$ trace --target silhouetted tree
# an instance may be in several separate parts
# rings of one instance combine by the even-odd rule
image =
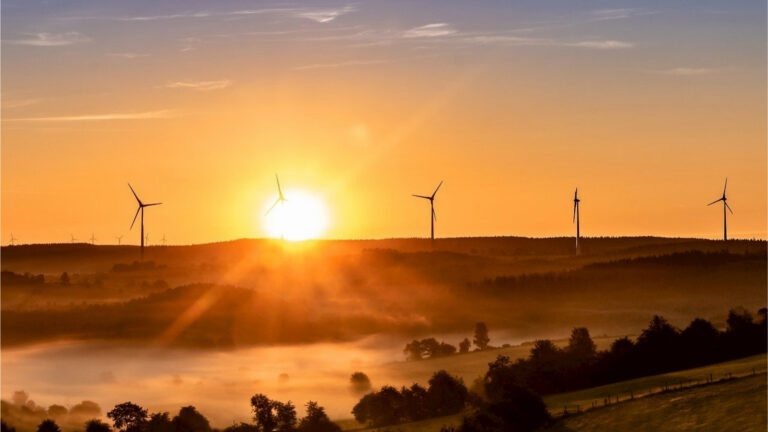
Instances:
[[[468,395],[468,391],[461,378],[452,377],[446,370],[440,370],[433,375],[430,379],[426,397],[426,405],[432,416],[442,416],[456,413],[460,411],[465,407]]]
[[[404,401],[403,395],[395,388],[390,386],[383,386],[379,392],[371,393],[363,397],[353,408],[352,412],[355,418],[358,422],[370,424],[372,426],[377,427],[396,424],[406,420]]]
[[[415,383],[409,388],[404,387],[400,390],[403,397],[403,401],[405,408],[405,414],[408,419],[412,421],[418,421],[429,417],[430,413],[427,407],[427,390],[423,387],[416,383]]]
[[[168,412],[162,412],[160,413],[155,413],[151,414],[149,420],[147,424],[147,428],[148,432],[175,432],[174,424],[171,419]]]
[[[742,331],[749,328],[753,325],[753,318],[749,311],[742,307],[737,307],[729,311],[728,317],[726,321],[727,325],[727,331],[731,332],[735,332]]]
[[[251,403],[254,416],[253,418],[260,432],[288,432],[295,428],[296,421],[296,413],[295,408],[291,402],[283,403],[273,400],[262,394],[256,394],[251,399]]]
[[[643,331],[637,340],[636,349],[637,360],[643,363],[648,375],[658,373],[668,369],[677,367],[680,359],[679,352],[679,332],[662,317],[655,315],[650,323],[648,328]]]
[[[459,343],[459,353],[468,353],[471,346],[471,343],[467,337]]]
[[[70,280],[69,276],[67,272],[63,272],[60,277],[60,284],[63,285],[68,285],[70,284]]]
[[[67,408],[61,405],[54,404],[48,407],[48,414],[51,418],[56,419],[65,416],[68,412]]]
[[[422,360],[422,351],[421,344],[418,340],[414,340],[410,343],[408,343],[404,349],[404,353],[408,360]]]
[[[596,353],[596,346],[590,336],[588,329],[584,327],[573,328],[569,341],[567,352],[572,356],[574,361],[581,362],[594,357]]]
[[[13,427],[9,426],[2,420],[0,420],[0,432],[16,432],[16,429]]]
[[[192,406],[181,407],[178,415],[174,417],[172,421],[175,432],[211,432],[211,428],[207,419]]]
[[[695,366],[702,365],[717,361],[721,357],[720,342],[720,336],[718,330],[709,322],[700,318],[696,318],[691,322],[687,328],[682,331],[681,336],[682,354],[686,357],[686,366]]]
[[[365,373],[361,372],[354,372],[350,377],[350,387],[354,394],[363,394],[371,390],[371,383],[369,377]]]
[[[112,419],[115,428],[125,432],[136,432],[140,431],[146,422],[147,418],[147,410],[137,405],[130,402],[126,402],[116,405],[111,411],[107,413],[107,417]]]
[[[92,419],[85,423],[85,432],[111,432],[111,427],[106,423],[100,420],[96,419]]]
[[[57,424],[53,420],[49,419],[45,419],[39,424],[37,428],[37,432],[61,432],[61,430]]]
[[[483,321],[476,324],[473,342],[477,347],[478,349],[483,350],[487,349],[490,341],[488,334],[488,330],[486,325]]]
[[[330,420],[325,412],[323,407],[319,406],[317,402],[309,401],[306,405],[306,416],[302,418],[298,425],[297,430],[299,432],[340,432],[341,428]]]

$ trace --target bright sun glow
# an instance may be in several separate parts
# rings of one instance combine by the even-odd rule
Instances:
[[[293,241],[313,239],[320,237],[324,234],[329,224],[329,216],[327,208],[321,198],[304,190],[289,189],[284,191],[285,201],[278,203],[269,213],[264,216],[264,228],[268,236],[275,238],[282,238]],[[275,202],[276,197],[272,197],[265,205],[262,214]]]

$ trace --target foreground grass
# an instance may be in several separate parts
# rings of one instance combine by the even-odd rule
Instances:
[[[656,395],[589,411],[583,414],[562,418],[550,430],[554,432],[597,431],[667,431],[671,432],[695,430],[700,431],[718,431],[760,432],[765,431],[768,420],[766,409],[766,374],[752,376],[713,385],[704,386]]]
[[[590,411],[581,415],[569,417],[558,422],[555,427],[558,432],[573,430],[627,431],[632,430],[689,430],[700,425],[707,425],[703,430],[765,430],[766,420],[766,399],[765,374],[768,369],[768,357],[763,354],[740,359],[671,373],[650,376],[572,392],[548,396],[543,399],[552,415],[561,415],[564,406],[580,405],[582,409],[590,407],[593,401],[603,402],[603,398],[619,396],[621,401],[628,399],[630,392],[637,397],[646,395],[649,391],[658,392],[661,387],[668,385],[679,385],[681,381],[689,384],[698,380],[703,380],[711,374],[715,382],[730,373],[735,377],[749,375],[755,370],[756,376],[719,384],[655,395]],[[336,421],[345,430],[365,429],[373,431],[424,432],[439,432],[443,426],[459,426],[463,414],[455,415],[396,425],[383,428],[368,428],[352,419]],[[651,407],[660,408],[682,400],[695,405],[681,409],[688,410],[693,418],[685,421],[698,421],[699,423],[685,423],[678,429],[660,429],[656,422],[666,422],[677,425],[675,410],[650,411]],[[599,427],[592,429],[585,423],[579,423],[581,418],[588,418],[604,411],[612,413],[619,412],[616,417],[626,417],[626,421],[637,421],[637,425],[608,425],[609,420],[598,416]],[[647,407],[636,412],[631,410],[623,413],[616,411],[629,404],[639,407]],[[654,426],[638,427],[644,419],[654,417]],[[710,415],[706,404],[717,404],[711,411],[714,415]],[[731,421],[739,427],[722,429]],[[761,429],[749,429],[756,425],[762,425]],[[721,401],[717,401],[717,395],[721,394],[722,389]],[[741,382],[750,382],[742,387]],[[754,383],[763,383],[761,387]],[[640,417],[632,420],[632,416]],[[747,398],[750,402],[744,403]],[[703,400],[698,402],[700,396]]]
[[[649,391],[656,392],[665,386],[677,386],[682,382],[687,384],[703,380],[711,374],[715,381],[724,377],[729,373],[735,376],[749,375],[753,370],[757,373],[767,372],[768,366],[766,355],[757,355],[731,361],[691,369],[639,378],[567,393],[558,394],[545,397],[544,401],[553,415],[562,413],[564,406],[568,405],[570,410],[575,405],[579,405],[583,409],[588,408],[595,401],[601,404],[604,398],[610,397],[614,399],[618,396],[622,401],[629,398],[631,392],[635,397],[646,395]]]

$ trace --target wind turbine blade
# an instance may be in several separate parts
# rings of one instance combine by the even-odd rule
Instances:
[[[144,207],[160,205],[163,203],[157,202],[159,203],[155,203],[145,204],[143,205]]]
[[[279,195],[280,199],[284,199],[281,188],[278,176],[279,175],[275,174],[278,190]]]
[[[707,206],[711,206],[711,205],[723,200],[721,197],[720,199],[718,199],[708,204],[707,205]]]
[[[433,199],[443,183],[442,179],[439,184],[431,196],[432,200]]]
[[[281,200],[278,198],[272,206],[266,211],[265,216],[269,214]]]
[[[141,204],[137,209],[137,211],[134,217],[130,227],[129,229],[133,229],[132,228],[136,220],[139,213],[140,210],[141,212]]]
[[[723,193],[723,196],[725,196],[726,192],[728,179],[726,177],[725,182]]]
[[[577,209],[577,205],[578,204],[574,203],[573,214],[573,222],[575,222],[576,213]]]
[[[135,198],[138,202],[140,204],[142,204],[141,200],[139,198],[135,192],[129,182],[128,185]]]
[[[578,188],[575,189],[574,200],[578,199]]]
[[[733,212],[729,205],[728,206],[727,202],[724,202],[725,206],[730,212],[732,215],[733,213]]]
[[[421,198],[426,199],[432,199],[431,197],[420,195],[412,194],[412,196]]]

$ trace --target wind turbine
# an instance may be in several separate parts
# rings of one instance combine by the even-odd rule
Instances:
[[[164,233],[163,236],[161,240],[163,246],[166,246],[166,240],[167,242],[166,237]]]
[[[279,203],[282,203],[286,201],[282,192],[281,188],[277,174],[275,174],[277,185],[278,193],[278,197],[273,205],[266,211],[265,216],[269,214]]]
[[[12,233],[11,232],[10,243],[9,241],[9,246],[15,246],[15,241],[16,243],[17,237],[16,239]]]
[[[117,239],[118,243],[119,246],[121,243],[121,239],[124,237],[121,235],[119,236],[114,237]]]
[[[268,215],[279,203],[282,206],[285,201],[287,201],[283,195],[277,174],[275,174],[278,192],[278,197],[272,206],[266,211],[265,216]],[[282,232],[281,231],[281,240],[285,238]]]
[[[436,220],[436,214],[434,208],[434,202],[435,196],[444,181],[441,180],[437,187],[431,196],[426,196],[422,195],[412,194],[412,196],[429,200],[431,209],[431,241],[433,247],[434,245],[434,224]]]
[[[710,206],[718,202],[723,201],[723,240],[727,242],[727,214],[726,209],[732,213],[733,215],[733,211],[727,203],[726,193],[727,185],[727,178],[726,178],[723,192],[722,197],[708,204]]]
[[[578,197],[578,188],[576,188],[574,196],[573,220],[576,224],[576,241],[575,245],[577,254],[579,251],[580,228],[579,211],[579,206],[580,200]]]
[[[71,234],[71,243],[73,244],[75,243],[77,239],[75,238],[73,234]]]
[[[95,244],[96,239],[94,234],[92,232],[92,235],[89,240],[90,240],[91,244]]]
[[[138,203],[138,207],[130,228],[131,230],[135,223],[136,219],[141,211],[141,254],[143,258],[145,240],[144,229],[144,207],[155,206],[163,203],[150,203],[146,204],[141,201],[129,183],[128,185],[130,189]]]

